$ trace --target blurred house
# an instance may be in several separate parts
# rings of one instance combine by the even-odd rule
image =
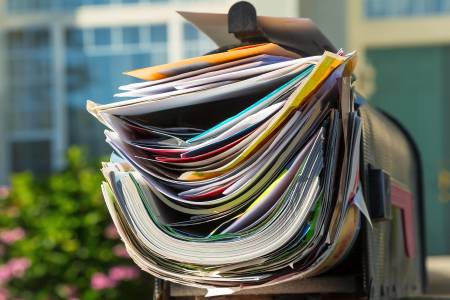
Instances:
[[[0,0],[1,61],[0,70],[2,102],[0,130],[3,141],[0,146],[0,181],[5,181],[8,173],[29,169],[37,173],[44,173],[63,166],[65,150],[71,144],[86,145],[93,157],[110,152],[102,137],[102,128],[86,113],[85,102],[89,98],[102,103],[110,102],[118,86],[133,80],[122,75],[122,71],[161,63],[203,53],[214,48],[213,43],[175,13],[175,9],[198,9],[200,1],[184,1],[180,3],[164,0]],[[225,10],[229,4],[211,0],[207,4],[216,10]]]
[[[64,166],[64,152],[70,144],[86,145],[93,157],[111,152],[102,137],[103,129],[85,111],[85,102],[88,98],[101,103],[110,102],[117,87],[133,80],[121,75],[123,71],[205,53],[215,47],[209,40],[176,14],[175,10],[226,12],[235,0],[0,0],[0,139],[0,184],[6,182],[9,173],[29,169],[37,173],[44,173]],[[252,0],[260,15],[308,17],[315,21],[336,46],[351,50],[358,50],[360,59],[357,72],[358,90],[375,105],[387,111],[404,124],[417,142],[423,159],[427,216],[427,236],[430,253],[450,253],[449,225],[450,203],[450,78],[450,0]]]
[[[199,55],[215,48],[214,44],[177,14],[175,10],[226,12],[235,1],[210,0],[26,0],[0,0],[0,138],[0,183],[5,183],[10,173],[28,169],[39,174],[45,174],[64,165],[64,154],[69,144],[85,145],[93,157],[109,153],[110,149],[104,141],[102,127],[85,111],[85,103],[88,98],[100,103],[111,102],[117,87],[133,81],[120,73],[132,69]],[[297,15],[296,0],[281,0],[276,4],[270,1],[258,6],[262,13],[280,15]]]

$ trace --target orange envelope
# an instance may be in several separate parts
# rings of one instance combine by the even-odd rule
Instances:
[[[253,45],[231,49],[225,52],[196,57],[182,60],[176,62],[150,67],[138,69],[124,73],[124,74],[144,80],[150,81],[162,79],[186,72],[199,69],[213,65],[221,64],[227,62],[261,54],[265,54],[288,57],[297,58],[300,56],[293,52],[287,50],[273,43]]]

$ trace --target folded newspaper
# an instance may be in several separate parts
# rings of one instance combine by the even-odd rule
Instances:
[[[104,182],[101,186],[107,207],[132,259],[144,271],[163,279],[191,286],[232,291],[270,285],[298,278],[305,278],[325,272],[340,262],[349,251],[357,236],[363,207],[358,177],[359,165],[360,120],[354,109],[351,75],[356,62],[356,53],[326,52],[322,56],[302,57],[273,43],[247,46],[158,66],[131,71],[125,74],[138,78],[140,82],[120,87],[116,96],[129,99],[101,105],[88,100],[87,109],[106,127],[105,136],[113,151],[110,161],[103,163]]]

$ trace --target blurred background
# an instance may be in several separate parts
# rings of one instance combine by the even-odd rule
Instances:
[[[176,14],[176,10],[224,12],[236,1],[211,0],[0,0],[0,200],[0,299],[126,299],[142,299],[151,297],[152,283],[149,277],[136,270],[128,259],[106,212],[99,191],[100,175],[98,169],[100,158],[112,152],[104,141],[103,129],[85,110],[85,101],[91,99],[100,103],[111,102],[117,86],[132,82],[121,72],[133,69],[199,55],[215,48],[214,44]],[[339,49],[358,50],[357,88],[372,104],[389,112],[404,124],[418,144],[424,166],[427,250],[429,255],[450,255],[450,122],[450,0],[253,0],[259,15],[302,17],[311,18]]]

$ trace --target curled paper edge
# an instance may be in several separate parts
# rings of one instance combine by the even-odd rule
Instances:
[[[208,288],[205,297],[222,296],[226,295],[230,295],[240,290],[241,289],[237,287],[233,287],[231,288]]]

